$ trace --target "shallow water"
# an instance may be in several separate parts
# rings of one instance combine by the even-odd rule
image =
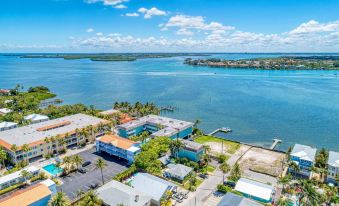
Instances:
[[[115,101],[145,102],[150,101],[162,106],[169,105],[179,108],[173,113],[167,113],[165,115],[192,121],[199,118],[202,122],[200,126],[206,133],[220,127],[230,127],[234,130],[226,137],[245,142],[269,146],[276,136],[284,141],[280,148],[284,149],[296,142],[313,146],[322,147],[339,150],[338,138],[339,130],[339,79],[336,71],[271,71],[194,67],[182,64],[184,57],[160,59],[145,59],[132,62],[94,62],[87,60],[40,59],[29,59],[4,56],[0,56],[0,88],[12,87],[19,83],[27,87],[37,85],[46,85],[66,103],[79,103],[92,104],[102,109],[109,109]],[[222,57],[233,59],[269,56],[266,54],[262,55],[246,54],[220,54],[216,57]]]

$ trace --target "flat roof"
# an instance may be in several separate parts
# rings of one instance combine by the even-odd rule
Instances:
[[[314,162],[316,153],[316,148],[313,148],[309,146],[305,145],[297,144],[296,143],[291,152],[291,156],[295,156],[300,158],[301,159]]]
[[[13,122],[8,122],[4,121],[6,122],[0,122],[0,128],[5,128],[17,125],[17,123]]]
[[[21,176],[21,171],[24,170],[29,171],[27,172],[33,173],[38,171],[40,170],[36,167],[34,166],[30,166],[28,167],[23,169],[12,173],[4,176],[0,177],[0,184],[2,184],[8,182]]]
[[[48,116],[39,114],[32,114],[25,116],[24,119],[27,120],[37,121],[42,120],[48,120],[49,118]]]
[[[111,144],[116,147],[121,148],[125,150],[127,150],[132,147],[137,143],[129,139],[120,137],[115,135],[105,135],[101,137],[97,140],[99,141],[107,144]]]
[[[52,193],[49,189],[45,184],[37,183],[39,184],[34,185],[22,190],[19,190],[14,193],[8,197],[4,198],[5,199],[0,200],[0,206],[23,206],[30,205],[52,194]]]
[[[147,203],[151,201],[151,197],[148,195],[134,188],[120,182],[113,180],[96,189],[99,198],[103,200],[106,204],[114,206],[119,204],[123,204],[127,206],[143,206]]]
[[[217,206],[262,206],[262,204],[260,204],[254,201],[249,199],[242,196],[240,196],[230,192],[227,192],[218,204]]]
[[[234,187],[235,190],[248,195],[253,196],[270,202],[273,191],[273,186],[272,186],[262,183],[248,179],[244,178],[240,178],[236,184],[235,189]]]
[[[198,151],[202,149],[203,149],[204,145],[203,147],[203,144],[202,144],[195,142],[187,140],[181,139],[181,140],[184,144],[184,149],[192,150],[194,151]]]
[[[163,127],[164,128],[152,134],[154,136],[169,136],[178,132],[178,130],[181,131],[185,129],[193,126],[193,123],[191,122],[184,121],[166,117],[155,115],[148,115],[124,124],[119,125],[118,128],[124,129],[126,130],[130,130],[140,126],[148,124],[149,125],[157,126],[159,125]]]
[[[10,130],[2,131],[0,133],[0,145],[1,145],[9,149],[11,145],[16,144],[18,147],[27,144],[31,145],[34,143],[39,144],[43,144],[46,137],[52,137],[58,135],[63,135],[67,133],[74,133],[76,129],[80,129],[85,128],[90,125],[97,125],[101,122],[102,123],[106,123],[109,121],[84,114],[78,113],[80,114],[76,114],[59,118],[38,123],[16,128]],[[57,125],[66,122],[71,122],[65,125],[48,130],[40,129],[45,128]]]
[[[329,151],[329,155],[328,164],[334,167],[339,167],[339,152]]]

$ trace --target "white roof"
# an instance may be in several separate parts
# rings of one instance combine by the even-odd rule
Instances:
[[[299,157],[299,158],[304,160],[311,161],[313,162],[315,158],[316,153],[316,149],[309,146],[297,144],[296,143],[291,152],[291,156]]]
[[[129,151],[134,153],[135,152],[140,150],[140,148],[135,146],[131,146],[131,147],[127,149]]]
[[[11,127],[17,125],[17,123],[13,122],[0,122],[0,128],[6,128]]]
[[[19,178],[21,176],[21,172],[22,170],[21,170],[19,171],[17,171],[13,173],[0,177],[0,184],[2,184],[14,179]],[[39,171],[38,167],[30,166],[28,167],[24,169],[22,169],[27,171],[31,173]]]
[[[127,206],[143,206],[150,202],[151,201],[151,197],[136,189],[117,181],[113,180],[112,180],[101,187],[97,189],[98,197],[103,200],[106,204],[110,205],[115,206],[119,204],[123,204]]]
[[[172,175],[178,176],[179,177],[183,179],[191,172],[192,172],[193,168],[180,164],[176,164],[172,163],[166,166],[170,169],[165,170],[167,171],[166,172]]]
[[[339,167],[339,152],[329,151],[329,155],[328,164],[334,167]]]
[[[99,113],[99,114],[106,115],[110,115],[116,113],[120,112],[118,111],[120,110],[110,109],[108,110],[106,110]]]
[[[31,114],[24,117],[25,120],[37,121],[44,120],[48,120],[49,118],[49,117],[45,115],[35,114]]]
[[[6,114],[12,112],[12,110],[7,108],[1,108],[0,111],[0,113]]]
[[[55,185],[56,185],[54,181],[50,179],[47,179],[45,180],[41,182],[39,182],[47,186],[48,187]]]
[[[268,185],[263,183],[258,182],[244,178],[240,178],[237,183],[235,187],[235,190],[248,195],[260,198],[267,201],[270,201],[272,193],[273,193],[273,186]]]
[[[95,117],[79,113],[77,114],[51,120],[25,126],[16,128],[10,130],[2,131],[0,133],[0,139],[12,145],[15,144],[18,146],[22,146],[24,144],[29,144],[38,141],[43,140],[47,137],[51,137],[53,136],[65,134],[70,132],[74,132],[76,128],[80,129],[84,128],[90,125],[96,125],[100,123],[105,121],[105,120]],[[60,127],[59,127],[45,131],[40,131],[37,129],[58,124],[68,122],[70,123]]]

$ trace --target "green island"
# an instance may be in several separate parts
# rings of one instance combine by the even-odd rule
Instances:
[[[283,57],[265,58],[242,59],[240,60],[229,60],[216,58],[200,59],[195,59],[189,58],[185,59],[184,63],[189,65],[198,66],[204,66],[225,68],[248,69],[271,70],[339,70],[339,56],[281,56]]]
[[[8,54],[11,56],[18,56],[21,58],[61,58],[67,60],[88,59],[92,61],[134,61],[138,59],[153,58],[168,58],[172,57],[189,56],[208,56],[208,54],[186,53],[116,53],[112,54],[108,53],[94,54],[79,54],[73,53],[75,54],[32,54],[14,55]]]

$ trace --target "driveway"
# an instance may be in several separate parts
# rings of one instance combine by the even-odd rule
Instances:
[[[114,157],[110,157],[109,155],[102,155],[95,152],[95,148],[90,149],[77,154],[82,157],[83,161],[90,161],[93,163],[85,167],[87,171],[85,174],[79,173],[78,171],[70,174],[69,176],[60,178],[63,183],[62,185],[58,187],[58,190],[66,193],[68,197],[72,199],[76,198],[78,190],[86,191],[90,189],[89,185],[96,183],[102,186],[102,181],[100,169],[95,169],[95,163],[98,157],[103,158],[107,165],[103,170],[104,180],[106,182],[110,181],[114,176],[123,171],[127,169],[127,162]]]

